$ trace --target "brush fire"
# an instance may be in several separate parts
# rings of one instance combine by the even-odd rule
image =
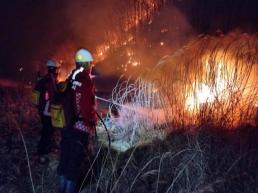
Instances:
[[[248,124],[257,125],[257,112],[258,96],[257,92],[258,44],[258,40],[256,35],[252,35],[236,33],[232,33],[225,36],[215,37],[209,36],[201,37],[193,41],[186,46],[175,53],[161,59],[153,69],[134,80],[130,80],[119,83],[113,91],[112,101],[118,112],[119,116],[115,116],[110,112],[107,119],[116,139],[126,141],[131,145],[141,142],[145,142],[154,138],[163,138],[168,133],[177,129],[186,128],[192,129],[201,127],[206,125],[217,128],[233,129]]]

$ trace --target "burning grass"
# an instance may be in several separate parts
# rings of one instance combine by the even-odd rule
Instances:
[[[167,120],[176,124],[177,128],[192,125],[212,124],[213,126],[227,128],[231,129],[243,124],[255,124],[258,98],[257,97],[257,82],[258,52],[257,48],[258,42],[257,36],[253,35],[233,33],[225,36],[215,37],[202,37],[194,41],[178,52],[161,60],[152,72],[147,77],[148,81],[154,82],[161,96],[163,105],[162,108],[167,116]]]
[[[162,137],[169,132],[180,129],[193,129],[207,126],[212,127],[228,129],[233,129],[248,124],[257,125],[257,106],[258,102],[257,87],[258,80],[257,76],[258,64],[258,39],[257,35],[253,35],[236,33],[232,33],[227,35],[222,35],[218,37],[208,36],[200,37],[193,41],[173,55],[162,58],[156,66],[134,81],[129,80],[118,84],[114,90],[112,98],[113,104],[118,111],[118,116],[114,116],[110,110],[107,120],[113,128],[114,138],[121,139],[128,142],[130,146],[158,137]]]

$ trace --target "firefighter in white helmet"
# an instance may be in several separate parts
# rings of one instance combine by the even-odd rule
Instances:
[[[94,85],[91,79],[90,75],[92,67],[93,58],[90,52],[82,48],[77,51],[75,55],[75,59],[76,69],[75,68],[67,81],[69,82],[67,88],[71,95],[70,100],[66,102],[71,104],[70,114],[72,114],[72,119],[67,126],[62,132],[61,149],[61,153],[60,160],[58,168],[59,182],[59,193],[74,193],[76,184],[79,176],[81,164],[85,156],[85,149],[90,149],[93,147],[93,143],[95,134],[96,119],[95,102],[95,96]]]
[[[55,61],[51,59],[46,62],[47,71],[48,71],[46,75],[39,79],[36,83],[34,90],[34,92],[38,93],[38,100],[36,106],[37,104],[39,114],[41,118],[42,127],[40,140],[38,144],[38,153],[41,164],[47,161],[47,155],[51,152],[51,148],[53,141],[53,134],[54,130],[51,123],[50,110],[50,106],[55,94],[56,90],[58,72],[59,66],[58,62]]]

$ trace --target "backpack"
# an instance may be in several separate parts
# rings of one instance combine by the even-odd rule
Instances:
[[[34,89],[32,91],[32,97],[31,95],[32,99],[32,104],[33,104],[38,107],[40,98],[40,92],[38,90]]]
[[[40,86],[39,86],[41,78],[40,75],[38,75],[36,84],[33,90],[32,91],[31,96],[32,104],[36,106],[37,107],[39,106],[40,96]]]
[[[45,83],[46,85],[46,80],[43,78],[37,81],[35,86],[33,90],[32,89],[32,94],[31,98],[32,102],[38,109],[39,113],[44,113],[44,110],[45,112],[48,104],[49,106],[49,99],[48,101],[49,95],[49,94],[46,88]]]
[[[52,126],[56,128],[67,128],[71,127],[72,123],[74,119],[74,115],[72,105],[72,96],[71,87],[69,81],[65,81],[67,82],[62,82],[58,84],[58,92],[54,98],[54,99],[51,105],[50,110]]]

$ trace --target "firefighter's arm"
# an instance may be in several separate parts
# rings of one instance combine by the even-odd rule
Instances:
[[[94,136],[95,134],[96,118],[95,99],[95,94],[94,87],[92,83],[93,82],[87,82],[86,84],[81,87],[81,88],[83,92],[81,92],[81,102],[80,100],[81,113],[84,120],[85,124],[89,129],[89,132],[88,132],[90,136]]]

